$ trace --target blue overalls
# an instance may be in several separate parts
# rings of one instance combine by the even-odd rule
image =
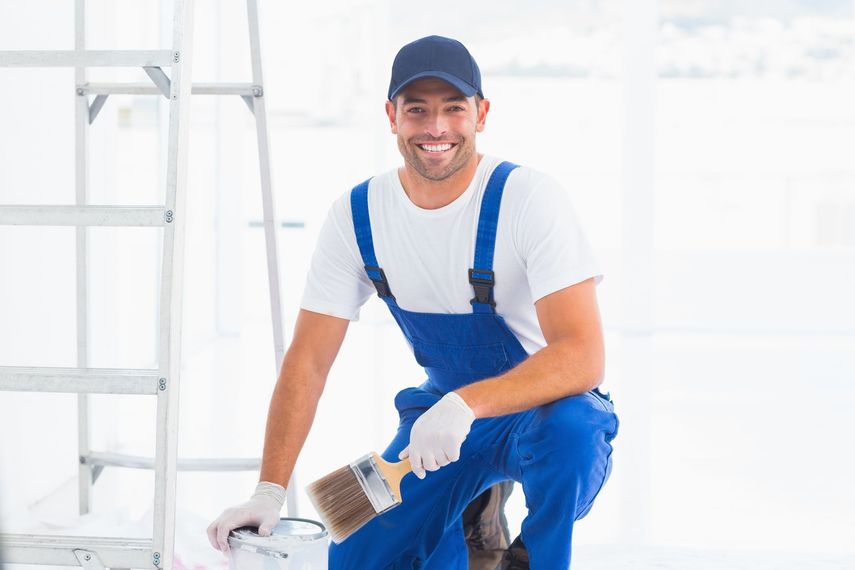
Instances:
[[[531,567],[540,570],[569,568],[573,523],[585,515],[611,472],[611,441],[617,433],[618,423],[610,397],[595,390],[515,414],[476,420],[462,446],[459,460],[428,474],[423,480],[407,474],[401,485],[403,503],[372,520],[340,545],[331,544],[329,568],[336,570],[424,569],[447,570],[468,568],[468,555],[460,516],[469,502],[496,482],[512,479],[522,484],[529,513],[522,524],[522,538],[529,553]],[[351,203],[357,242],[368,275],[413,349],[417,361],[425,368],[428,378],[420,387],[401,390],[394,400],[401,419],[397,434],[382,455],[387,461],[398,461],[398,454],[409,442],[410,430],[415,420],[447,392],[476,381],[502,374],[527,358],[527,353],[495,309],[492,266],[499,209],[506,179],[516,165],[503,161],[492,173],[483,197],[478,224],[474,264],[468,275],[475,292],[471,314],[443,314],[412,312],[399,307],[375,255],[369,217],[367,180],[352,190]]]

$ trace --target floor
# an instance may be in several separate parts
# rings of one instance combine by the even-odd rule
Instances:
[[[792,553],[747,551],[721,551],[654,546],[604,545],[578,545],[574,551],[573,570],[855,570],[855,556],[814,553]],[[102,534],[106,535],[145,536],[151,524],[151,512],[147,511],[138,516],[121,509],[80,517],[59,518],[45,510],[36,508],[18,517],[18,527],[7,531],[20,532],[27,530],[32,532],[77,535]],[[204,532],[210,520],[190,511],[179,511],[176,526],[176,550],[174,570],[225,570],[229,561],[220,553],[209,546]],[[31,565],[5,564],[5,570],[33,570]],[[66,568],[41,565],[40,569]]]

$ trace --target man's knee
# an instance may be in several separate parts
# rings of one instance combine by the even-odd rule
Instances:
[[[542,409],[542,424],[556,430],[563,436],[572,440],[579,439],[586,440],[593,434],[601,433],[606,426],[606,416],[610,415],[597,400],[596,396],[588,393],[566,397],[544,405]]]
[[[581,394],[560,399],[543,406],[538,412],[538,419],[534,427],[536,434],[529,441],[539,441],[538,449],[544,444],[551,454],[557,454],[569,462],[584,461],[597,453],[606,449],[606,445],[614,436],[616,420],[614,414],[608,410],[591,394]]]

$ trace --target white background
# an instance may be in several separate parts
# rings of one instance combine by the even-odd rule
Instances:
[[[282,221],[295,223],[280,232],[286,331],[290,335],[313,244],[329,203],[360,181],[401,161],[382,112],[391,61],[400,45],[433,32],[461,39],[480,63],[492,108],[478,149],[549,172],[567,187],[606,276],[597,290],[608,344],[605,389],[611,392],[623,423],[615,445],[613,474],[589,516],[576,525],[575,544],[590,556],[631,547],[736,556],[733,560],[788,560],[825,560],[821,568],[850,568],[855,554],[855,422],[850,406],[855,392],[855,106],[853,2],[572,1],[419,3],[374,0],[326,2],[320,7],[261,1],[262,46],[277,210]],[[276,378],[265,269],[254,123],[242,100],[198,96],[193,100],[187,230],[179,453],[183,457],[253,457],[261,452],[267,404]],[[112,519],[116,533],[145,520],[153,489],[151,472],[107,467],[95,487],[93,517],[76,518],[77,426],[75,395],[1,393],[0,398],[0,527],[9,532],[47,524],[57,533],[77,533],[82,525]],[[384,448],[396,425],[392,396],[423,378],[382,303],[373,298],[349,331],[297,468],[300,486],[372,449]],[[75,366],[74,229],[0,227],[0,366]],[[0,204],[71,204],[74,200],[74,70],[0,68]],[[90,363],[102,367],[155,367],[160,229],[90,229],[92,291]],[[103,204],[155,204],[163,199],[162,97],[111,96],[90,130],[90,200]],[[196,7],[194,81],[249,81],[249,62],[245,7],[239,1],[199,0]],[[179,473],[179,554],[186,566],[219,564],[190,539],[224,508],[248,498],[258,474]],[[155,49],[169,47],[171,18],[144,1],[104,0],[87,4],[88,49]],[[73,2],[0,0],[0,49],[73,49]],[[153,406],[142,398],[94,396],[94,449],[151,456],[154,441]],[[94,70],[90,80],[147,80],[141,70]],[[508,506],[514,534],[526,509],[519,488]],[[315,515],[302,494],[300,514]]]

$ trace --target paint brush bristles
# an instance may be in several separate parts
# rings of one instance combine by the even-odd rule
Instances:
[[[333,472],[310,484],[307,488],[307,493],[335,543],[340,543],[374,518],[401,503],[400,482],[404,475],[412,470],[408,460],[397,463],[387,463],[375,453],[371,453]]]
[[[378,515],[367,496],[356,475],[350,466],[345,466],[325,476],[309,485],[306,489],[310,499],[318,512],[334,542],[339,543]]]

